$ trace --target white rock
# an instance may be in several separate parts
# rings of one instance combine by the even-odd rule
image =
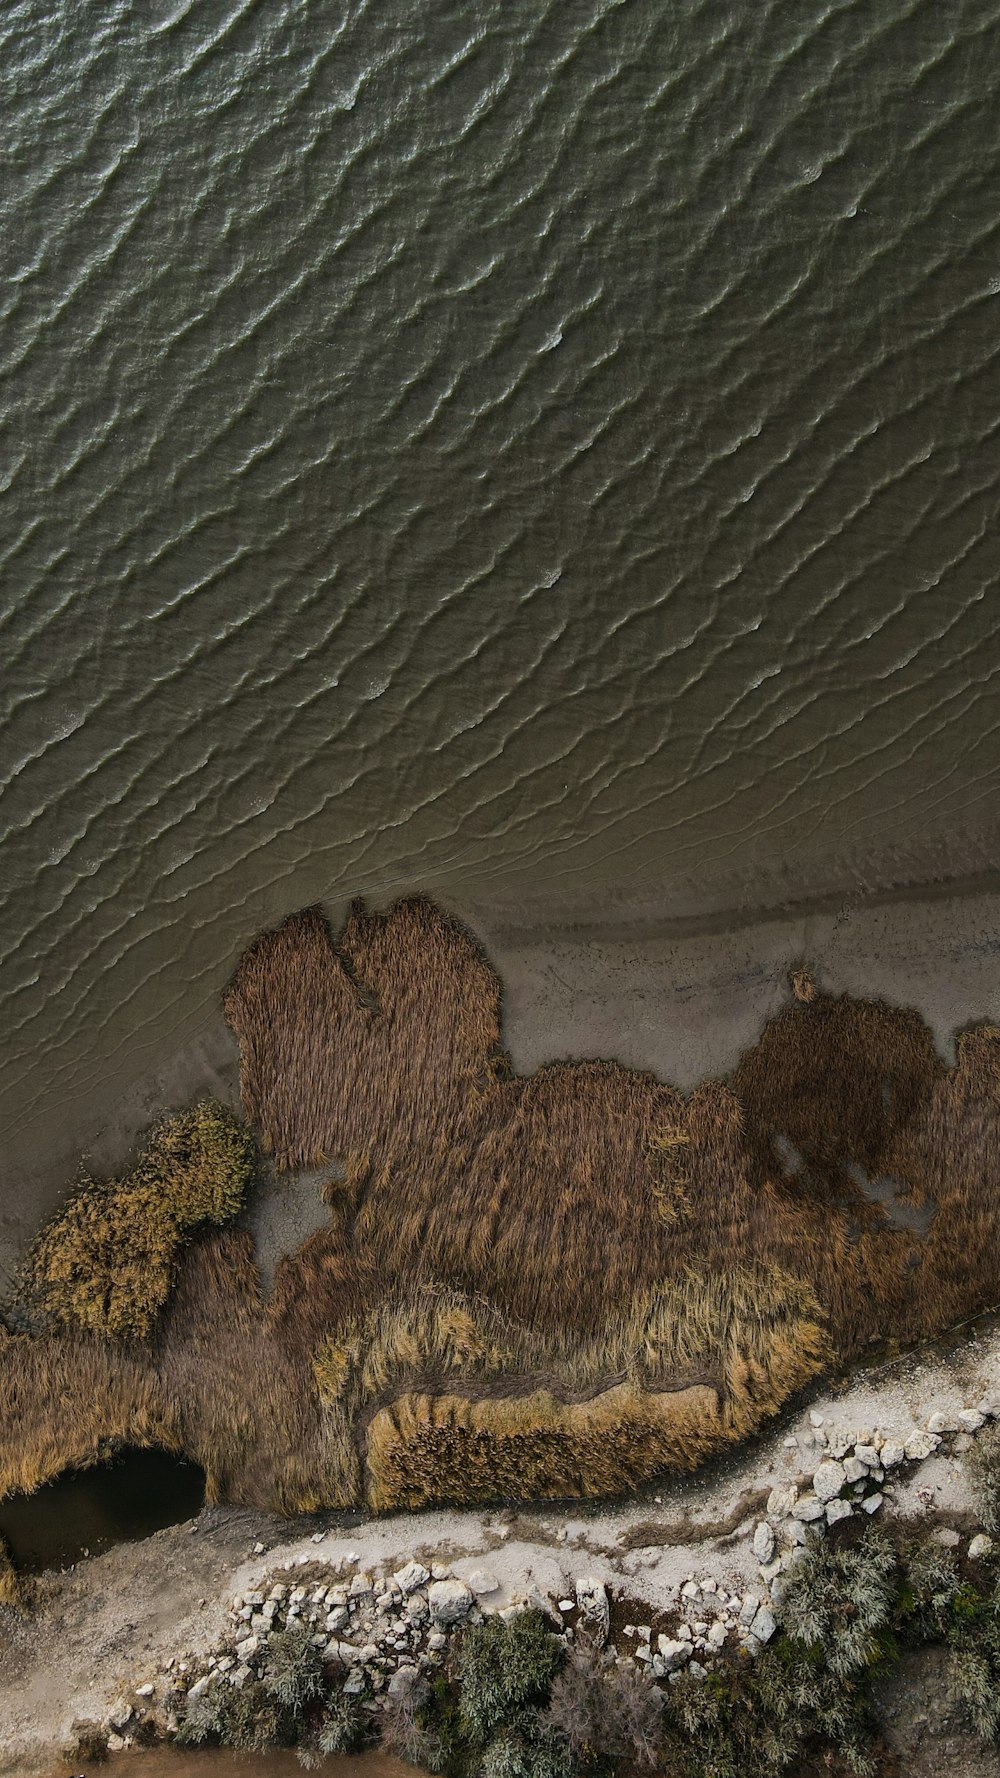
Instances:
[[[709,1644],[716,1649],[720,1648],[726,1643],[726,1625],[720,1620],[716,1620],[709,1629],[707,1639]]]
[[[973,1537],[970,1542],[968,1552],[970,1559],[977,1560],[989,1556],[994,1550],[994,1540],[988,1534],[982,1533]]]
[[[776,1558],[769,1563],[761,1566],[760,1572],[763,1579],[769,1585],[780,1571],[781,1567],[781,1558]]]
[[[852,1515],[852,1507],[849,1501],[839,1498],[833,1498],[826,1507],[826,1522],[831,1526]]]
[[[697,1599],[700,1595],[700,1589],[692,1579],[684,1583],[681,1588],[681,1596],[686,1599],[692,1600]]]
[[[813,1477],[813,1488],[817,1499],[825,1504],[839,1494],[845,1485],[846,1478],[843,1464],[834,1459],[828,1459],[820,1463]]]
[[[579,1578],[575,1586],[576,1602],[591,1634],[603,1644],[607,1640],[610,1630],[610,1608],[606,1586],[598,1577]]]
[[[793,1484],[779,1485],[772,1489],[768,1497],[766,1510],[769,1516],[776,1518],[785,1518],[791,1513],[798,1495],[797,1487]]]
[[[427,1568],[415,1561],[410,1561],[392,1575],[391,1580],[394,1587],[404,1595],[409,1595],[425,1584],[430,1578],[430,1574]]]
[[[657,1645],[659,1656],[663,1664],[663,1670],[667,1672],[676,1670],[691,1658],[691,1646],[689,1642],[682,1640],[673,1640],[662,1634],[658,1638]]]
[[[767,1606],[761,1605],[749,1626],[751,1635],[759,1642],[766,1643],[774,1636],[777,1628],[776,1618]]]
[[[500,1582],[492,1572],[481,1569],[475,1569],[467,1578],[469,1587],[477,1597],[482,1597],[492,1595],[500,1590]]]
[[[879,1452],[873,1444],[867,1443],[857,1443],[854,1448],[854,1453],[857,1459],[869,1470],[873,1470],[879,1468]]]
[[[121,1751],[126,1747],[126,1741],[119,1733],[111,1732],[107,1737],[107,1745],[108,1751],[113,1753]]]
[[[775,1548],[775,1538],[773,1529],[766,1520],[762,1520],[756,1526],[753,1537],[753,1547],[754,1555],[761,1564],[767,1564],[772,1560]]]
[[[868,1473],[867,1467],[858,1456],[850,1456],[844,1460],[844,1470],[846,1479],[849,1484],[854,1484],[866,1478]]]
[[[457,1578],[435,1580],[428,1591],[428,1603],[431,1615],[437,1623],[451,1623],[459,1621],[467,1616],[474,1603],[474,1595],[468,1586]]]
[[[818,1429],[824,1425],[824,1417],[816,1410],[811,1410],[809,1414],[809,1420],[811,1425],[814,1429]]]
[[[782,1529],[783,1535],[791,1542],[796,1545],[804,1545],[808,1539],[808,1534],[805,1524],[792,1516],[784,1522]]]
[[[904,1460],[906,1453],[903,1445],[892,1441],[887,1441],[881,1446],[880,1457],[883,1469],[896,1467]]]
[[[747,1627],[751,1624],[760,1606],[760,1599],[754,1594],[750,1593],[745,1598],[740,1609],[739,1616],[739,1622]]]
[[[153,1696],[155,1691],[155,1686],[152,1682],[147,1682],[136,1688],[136,1696],[143,1698],[149,1698]]]
[[[985,1422],[986,1416],[977,1409],[964,1409],[959,1412],[958,1419],[964,1431],[968,1433],[974,1433],[980,1429]]]
[[[905,1456],[912,1461],[922,1461],[934,1453],[940,1444],[940,1436],[933,1432],[917,1429],[906,1438],[904,1445]]]
[[[708,1670],[702,1663],[692,1660],[689,1665],[688,1672],[697,1679],[702,1680],[707,1679],[708,1675]]]
[[[326,1534],[321,1530],[311,1534],[311,1541],[315,1544],[322,1542]]]
[[[813,1494],[807,1494],[798,1500],[793,1510],[793,1517],[804,1522],[812,1522],[824,1517],[824,1504]]]
[[[558,1600],[558,1608],[562,1614],[566,1614],[575,1609],[576,1604],[575,1600],[567,1599]]]
[[[931,1414],[927,1422],[927,1429],[930,1433],[938,1435],[960,1431],[960,1424],[957,1415],[940,1411]]]
[[[201,1676],[192,1684],[187,1693],[188,1700],[194,1700],[204,1695],[211,1683],[209,1676]]]

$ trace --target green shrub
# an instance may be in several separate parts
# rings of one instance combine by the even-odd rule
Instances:
[[[897,1592],[897,1557],[889,1541],[879,1534],[869,1534],[857,1546],[837,1548],[815,1539],[790,1575],[780,1611],[789,1638],[820,1651],[832,1674],[843,1677],[874,1666],[894,1649],[890,1628]]]
[[[480,1778],[574,1778],[579,1768],[564,1738],[541,1719],[537,1712],[524,1713],[519,1725],[494,1738],[487,1747],[477,1769]]]
[[[462,1730],[475,1745],[484,1746],[500,1731],[511,1726],[526,1709],[547,1703],[552,1682],[564,1658],[563,1650],[547,1626],[541,1611],[527,1610],[507,1621],[495,1616],[465,1630],[459,1653],[460,1717]]]
[[[273,1746],[287,1744],[291,1738],[288,1721],[275,1698],[258,1681],[248,1681],[241,1689],[216,1680],[201,1696],[190,1701],[176,1738],[181,1745],[201,1745],[207,1741],[246,1751],[262,1752]]]
[[[300,1716],[309,1702],[321,1695],[324,1685],[323,1656],[304,1627],[294,1626],[273,1632],[268,1641],[262,1683],[266,1692],[294,1717]]]
[[[325,1755],[338,1755],[354,1753],[360,1750],[368,1738],[367,1720],[361,1706],[356,1699],[338,1691],[329,1698],[317,1735],[317,1741],[320,1752]]]
[[[994,1739],[1000,1726],[1000,1678],[996,1666],[987,1653],[972,1648],[953,1651],[949,1665],[949,1678],[953,1692],[967,1710],[976,1733],[987,1742]]]

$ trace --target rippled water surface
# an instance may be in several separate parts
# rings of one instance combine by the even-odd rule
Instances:
[[[0,1126],[37,1132],[111,1073],[126,1080],[196,1030],[249,934],[310,899],[413,886],[555,908],[622,888],[678,905],[824,883],[833,859],[846,878],[932,875],[984,861],[995,829],[1000,297],[999,0],[671,0],[357,0],[11,0],[0,16],[5,172],[0,191],[3,794],[0,800]]]

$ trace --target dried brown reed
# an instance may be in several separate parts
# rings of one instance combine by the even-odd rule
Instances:
[[[128,1180],[79,1204],[35,1257],[59,1334],[0,1344],[0,1487],[29,1486],[70,1462],[91,1461],[109,1437],[168,1443],[203,1463],[212,1494],[290,1510],[367,1498],[376,1505],[616,1490],[669,1464],[687,1466],[752,1430],[823,1366],[861,1354],[875,1341],[922,1338],[1000,1298],[997,1186],[1000,1030],[967,1031],[948,1070],[915,1012],[819,994],[791,999],[727,1082],[706,1082],[689,1095],[610,1062],[553,1065],[528,1078],[513,1077],[500,1049],[499,982],[472,939],[430,903],[406,901],[380,917],[355,909],[336,945],[315,909],[257,940],[239,966],[225,1004],[241,1043],[245,1108],[282,1165],[336,1163],[343,1181],[332,1193],[330,1224],[279,1265],[271,1298],[263,1299],[248,1235],[202,1232],[179,1254],[176,1238],[191,1222],[140,1192],[148,1226],[169,1232],[139,1242],[157,1282],[115,1277],[115,1237]],[[81,1330],[153,1333],[147,1346],[114,1346]]]

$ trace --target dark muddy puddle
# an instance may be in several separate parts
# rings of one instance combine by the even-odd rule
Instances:
[[[104,1464],[66,1472],[30,1495],[11,1496],[0,1502],[0,1535],[6,1542],[16,1568],[24,1572],[64,1566],[87,1554],[96,1554],[117,1543],[141,1539],[166,1526],[195,1516],[203,1506],[205,1477],[200,1467],[161,1450],[126,1449]]]

